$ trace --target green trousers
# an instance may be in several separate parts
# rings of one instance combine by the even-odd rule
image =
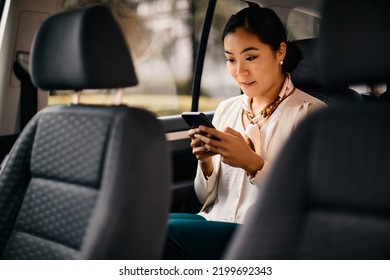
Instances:
[[[166,241],[162,259],[168,259],[172,260],[177,259],[186,259],[203,260],[208,259],[212,260],[217,259],[221,259],[230,240],[234,232],[239,225],[235,223],[208,221],[201,216],[195,214],[173,213],[169,215],[168,225],[168,229]]]

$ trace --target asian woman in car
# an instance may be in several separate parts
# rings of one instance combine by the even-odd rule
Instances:
[[[244,223],[253,206],[257,203],[264,181],[280,151],[299,122],[312,112],[326,105],[323,102],[294,87],[289,73],[295,68],[301,58],[299,50],[292,42],[288,42],[285,27],[276,14],[270,8],[244,8],[229,19],[223,32],[223,43],[228,71],[244,94],[222,101],[216,110],[213,120],[216,129],[201,126],[188,132],[191,139],[192,151],[199,163],[195,183],[196,194],[203,206],[198,214],[171,214],[168,224],[168,235],[163,259],[218,259],[222,257],[227,244],[238,225]],[[211,139],[213,135],[221,140]]]

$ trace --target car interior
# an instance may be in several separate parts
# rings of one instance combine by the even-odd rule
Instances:
[[[1,242],[0,250],[3,259],[159,259],[163,243],[170,198],[170,161],[167,142],[160,122],[149,111],[125,106],[102,106],[73,104],[42,109],[27,125],[13,147],[0,174]],[[100,5],[63,13],[51,17],[43,23],[34,39],[31,52],[31,77],[36,86],[43,89],[70,89],[78,92],[85,88],[118,88],[137,85],[137,80],[132,61],[123,36],[110,12]],[[153,176],[139,176],[148,173],[153,169]],[[67,34],[68,40],[62,41],[63,34]],[[144,144],[148,149],[140,149]],[[76,56],[80,60],[71,60]]]
[[[167,217],[170,212],[196,213],[202,208],[192,187],[198,162],[191,151],[187,125],[179,114],[159,115],[137,106],[76,104],[87,89],[115,89],[119,104],[123,88],[132,88],[140,84],[139,65],[127,49],[133,43],[126,40],[120,25],[104,5],[89,6],[67,11],[61,11],[61,1],[45,0],[0,0],[2,13],[0,25],[0,89],[0,220],[0,254],[2,259],[159,259],[164,243]],[[291,74],[295,86],[325,102],[329,107],[312,115],[296,129],[266,181],[257,207],[229,245],[224,258],[229,260],[268,259],[390,259],[389,218],[390,178],[388,174],[390,153],[388,146],[390,120],[387,105],[388,93],[386,87],[390,55],[386,48],[390,40],[388,32],[390,26],[389,5],[383,1],[289,0],[207,0],[199,32],[190,95],[192,102],[187,111],[203,111],[200,102],[203,91],[201,84],[206,72],[213,20],[218,19],[217,7],[231,1],[243,6],[256,5],[273,8],[286,25],[294,11],[316,19],[310,28],[318,31],[318,36],[298,38],[296,42],[302,53],[302,60]],[[74,91],[74,104],[48,106],[48,93],[57,90]],[[215,111],[209,110],[204,112],[211,120]]]

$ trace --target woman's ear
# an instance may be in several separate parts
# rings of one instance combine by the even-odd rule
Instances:
[[[286,44],[285,42],[281,42],[279,48],[276,53],[277,53],[277,57],[278,61],[283,61],[286,55]]]

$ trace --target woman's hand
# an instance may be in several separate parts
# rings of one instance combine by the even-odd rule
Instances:
[[[228,127],[221,131],[203,126],[201,126],[194,131],[193,138],[194,136],[193,142],[198,139],[197,146],[199,142],[203,143],[202,149],[208,150],[204,153],[220,154],[223,162],[231,166],[242,168],[252,177],[254,177],[257,171],[261,170],[264,164],[264,160],[249,147],[241,134],[232,128]],[[215,136],[221,140],[212,140],[210,136]],[[201,135],[205,134],[209,136]]]
[[[190,129],[188,132],[189,137],[192,139],[191,142],[192,153],[195,155],[200,164],[200,166],[205,176],[209,177],[212,173],[214,168],[213,167],[212,159],[211,158],[217,153],[214,153],[206,149],[203,142],[194,136],[202,132],[199,128],[193,128],[195,129]]]

